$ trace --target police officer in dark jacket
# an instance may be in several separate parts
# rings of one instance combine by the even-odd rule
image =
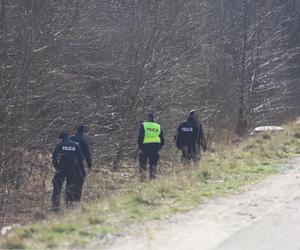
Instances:
[[[157,164],[159,159],[159,152],[164,144],[164,137],[162,129],[160,125],[154,121],[154,113],[147,113],[147,121],[142,124],[139,131],[138,138],[139,155],[140,171],[141,174],[140,179],[141,181],[145,181],[147,173],[147,162],[149,159],[150,171],[150,179],[156,179]]]
[[[91,160],[91,156],[90,152],[89,147],[84,137],[84,125],[80,125],[77,129],[77,133],[75,135],[71,136],[70,135],[70,140],[71,140],[78,144],[85,159],[88,167],[90,170],[92,166]]]
[[[65,180],[66,180],[65,200],[67,205],[70,206],[75,201],[79,201],[81,193],[80,187],[84,177],[84,173],[83,156],[79,147],[77,144],[69,139],[67,132],[64,131],[60,133],[59,138],[61,141],[56,145],[53,153],[52,158],[53,165],[56,171],[52,181],[53,185],[52,202],[52,207],[53,211],[58,211],[60,208],[60,198],[62,186]]]
[[[193,109],[189,114],[188,118],[179,125],[177,129],[176,142],[177,149],[178,148],[182,150],[182,161],[185,162],[192,160],[195,161],[199,161],[200,159],[200,148],[201,146],[204,152],[206,150],[206,146],[205,142],[203,129],[201,124],[198,120],[196,114],[196,113]]]

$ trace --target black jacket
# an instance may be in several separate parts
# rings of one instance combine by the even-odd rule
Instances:
[[[58,171],[62,170],[68,174],[73,174],[74,172],[78,172],[78,170],[84,170],[83,167],[83,156],[79,147],[76,143],[67,138],[68,139],[64,139],[56,145],[52,156],[52,160],[54,168]]]
[[[143,145],[145,144],[143,144],[145,133],[144,126],[143,123],[140,127],[138,137],[138,145],[139,149],[143,149]],[[161,128],[161,132],[159,136],[161,140],[160,147],[160,148],[164,145],[165,141],[164,138],[163,131]],[[154,143],[152,144],[156,144],[158,143]],[[148,143],[151,144],[153,143]]]
[[[85,159],[89,168],[91,168],[92,165],[91,160],[91,156],[90,152],[89,147],[83,135],[83,134],[78,133],[70,137],[70,140],[78,144]]]
[[[179,147],[184,146],[195,146],[196,144],[199,146],[204,137],[204,134],[203,129],[201,124],[197,124],[197,123],[194,119],[190,117],[179,125],[177,129],[177,134],[176,143]]]

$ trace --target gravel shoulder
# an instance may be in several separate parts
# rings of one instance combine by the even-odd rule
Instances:
[[[245,192],[234,196],[214,199],[202,205],[197,209],[185,214],[180,214],[173,216],[169,219],[162,221],[153,221],[133,230],[129,235],[114,239],[112,244],[106,245],[105,249],[118,250],[147,249],[151,250],[170,249],[174,250],[179,249],[200,250],[251,250],[272,250],[276,249],[295,250],[300,250],[300,243],[299,239],[300,231],[300,158],[291,161],[282,167],[282,171],[277,175],[269,177],[255,187],[248,187]],[[97,245],[91,245],[92,248],[97,248]]]

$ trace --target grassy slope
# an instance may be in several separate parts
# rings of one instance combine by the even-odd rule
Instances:
[[[300,124],[292,126],[282,133],[258,136],[250,139],[236,147],[217,153],[208,153],[201,163],[201,167],[193,170],[184,171],[172,176],[150,183],[141,184],[132,186],[118,195],[110,198],[81,207],[64,216],[57,216],[45,222],[20,228],[0,241],[0,248],[60,248],[84,246],[95,237],[100,237],[109,234],[116,234],[125,230],[127,226],[151,220],[164,218],[172,213],[189,210],[195,207],[202,201],[212,197],[228,195],[240,191],[242,186],[256,183],[266,176],[276,173],[283,160],[300,154]]]

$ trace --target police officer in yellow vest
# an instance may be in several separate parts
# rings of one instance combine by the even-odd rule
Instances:
[[[147,177],[147,162],[149,159],[150,171],[150,179],[156,179],[156,171],[157,163],[159,159],[159,152],[161,148],[164,144],[164,139],[163,132],[160,125],[154,121],[154,113],[147,113],[147,121],[142,124],[140,128],[138,137],[139,155],[140,168],[141,178],[140,176],[141,181],[145,181]]]

